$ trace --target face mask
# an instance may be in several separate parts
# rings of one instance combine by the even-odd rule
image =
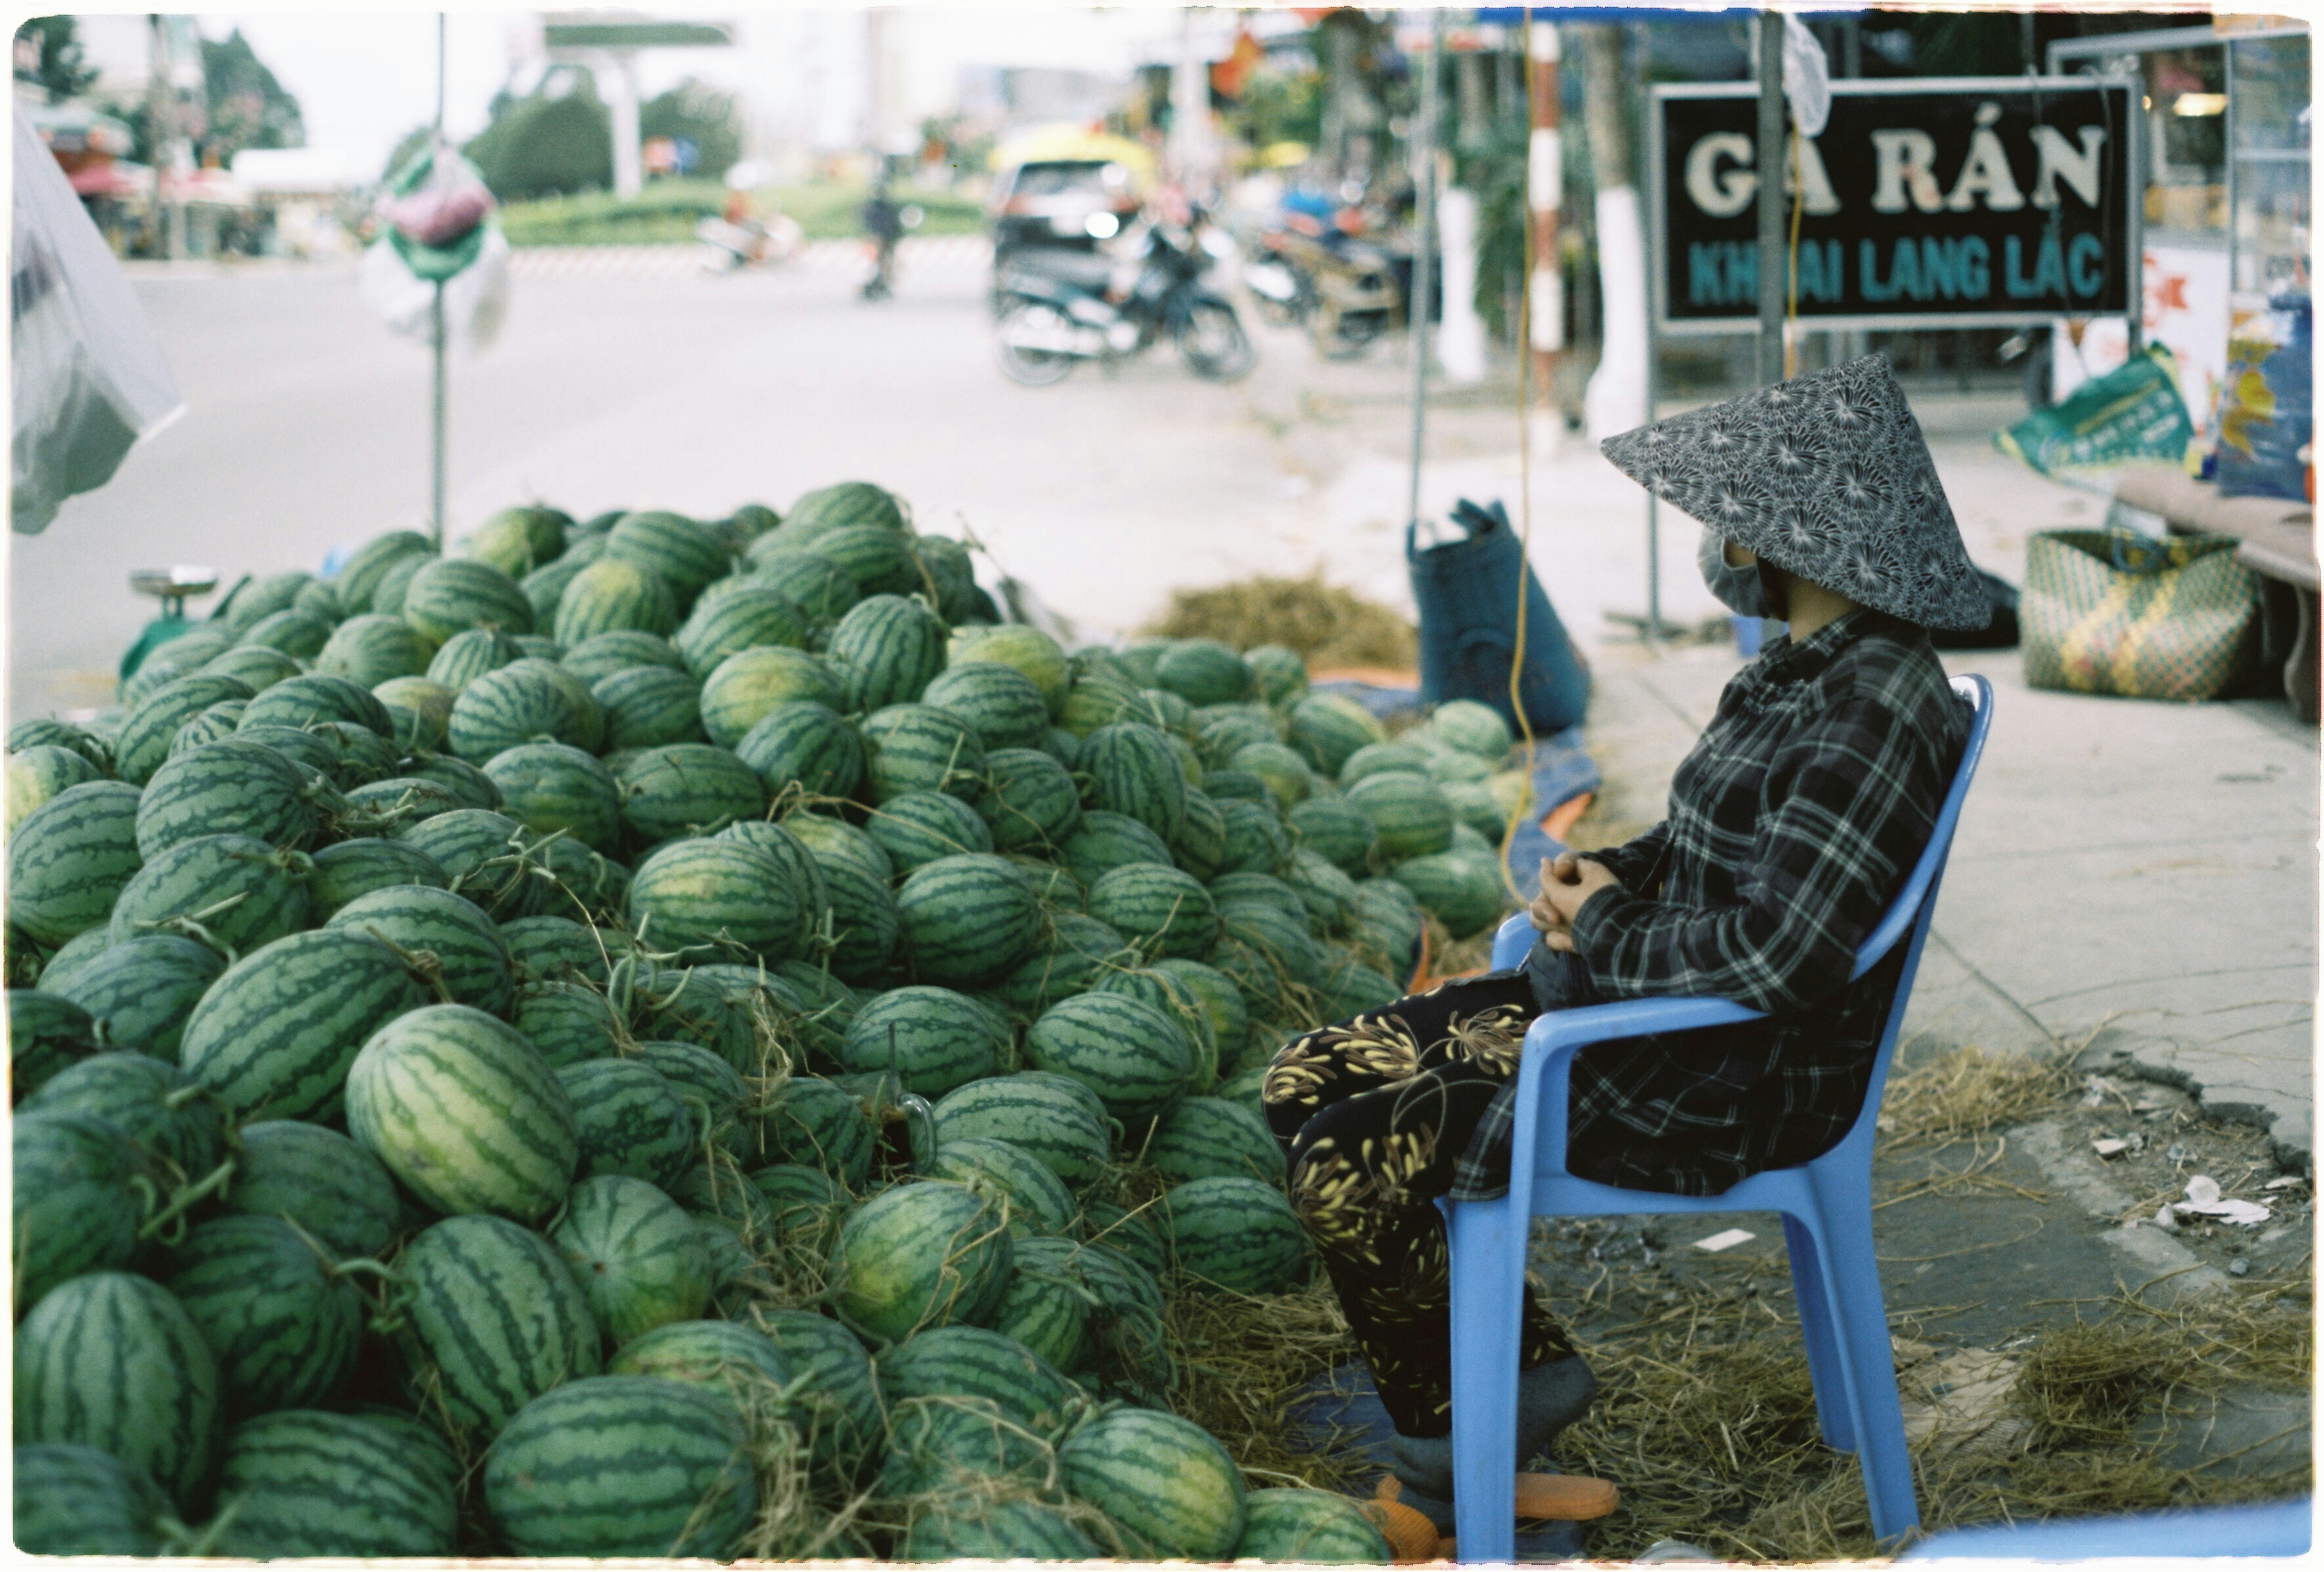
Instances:
[[[1723,538],[1706,526],[1698,548],[1698,565],[1706,584],[1716,599],[1738,615],[1764,618],[1773,615],[1757,564],[1737,568],[1726,563]]]

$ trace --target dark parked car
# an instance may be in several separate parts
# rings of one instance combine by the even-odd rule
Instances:
[[[1089,253],[1126,228],[1140,209],[1130,170],[1120,162],[1098,160],[1056,160],[1023,162],[1003,172],[990,198],[997,267],[1013,252],[1034,247]]]

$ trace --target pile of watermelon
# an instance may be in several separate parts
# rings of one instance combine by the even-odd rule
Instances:
[[[1508,733],[1489,709],[1452,703],[1394,742],[1358,703],[1310,692],[1296,654],[1189,639],[1077,650],[999,614],[960,542],[918,532],[885,491],[855,482],[711,523],[650,510],[577,521],[545,506],[504,511],[448,556],[407,531],[369,541],[330,575],[246,580],[210,621],[154,650],[98,719],[25,721],[7,737],[7,993],[13,1081],[16,1543],[44,1554],[281,1556],[832,1556],[1386,1559],[1367,1510],[1323,1491],[1250,1487],[1220,1441],[1173,1411],[1172,1296],[1283,1294],[1314,1271],[1258,1099],[1265,1064],[1286,1035],[1394,998],[1432,915],[1456,936],[1481,932],[1504,908],[1495,857]]]

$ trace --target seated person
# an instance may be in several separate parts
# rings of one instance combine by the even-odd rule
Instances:
[[[1579,1176],[1630,1189],[1714,1195],[1757,1171],[1802,1163],[1836,1145],[1858,1117],[1902,963],[1902,948],[1851,983],[1853,956],[1926,845],[1966,740],[1968,722],[1926,630],[1984,627],[1989,612],[1916,422],[1884,360],[1870,356],[1609,439],[1603,450],[1618,467],[1716,532],[1721,546],[1703,557],[1715,592],[1739,613],[1783,618],[1790,629],[1727,685],[1713,719],[1673,779],[1666,820],[1627,844],[1545,864],[1530,915],[1540,936],[1521,967],[1462,979],[1293,1040],[1272,1061],[1262,1089],[1266,1115],[1290,1157],[1290,1194],[1326,1268],[1397,1432],[1392,1457],[1403,1499],[1451,1529],[1448,1255],[1437,1198],[1483,1199],[1506,1194],[1513,1082],[1528,1023],[1542,1011],[1654,996],[1719,996],[1767,1013],[1763,1021],[1585,1047],[1572,1063],[1568,1167]],[[1527,1293],[1523,1314],[1517,1452],[1521,1466],[1587,1408],[1597,1384],[1569,1339]]]

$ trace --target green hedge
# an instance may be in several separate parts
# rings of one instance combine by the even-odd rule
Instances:
[[[718,180],[674,179],[651,181],[637,198],[625,200],[604,191],[510,204],[500,215],[509,243],[514,246],[678,244],[691,242],[699,218],[722,213],[729,193]],[[772,188],[753,194],[761,210],[770,198],[801,225],[809,239],[860,237],[860,211],[868,193],[860,184],[821,183]],[[899,200],[921,206],[927,215],[917,233],[922,236],[980,233],[984,218],[980,203],[953,193],[904,190]]]

